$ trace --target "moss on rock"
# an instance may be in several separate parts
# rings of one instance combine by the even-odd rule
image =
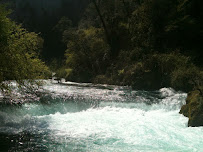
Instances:
[[[203,126],[203,97],[200,91],[199,90],[195,90],[195,91],[190,92],[189,91],[188,96],[186,100],[186,105],[182,106],[180,113],[189,118],[188,126],[196,127],[201,126]]]

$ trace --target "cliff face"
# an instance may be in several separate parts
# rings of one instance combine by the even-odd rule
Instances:
[[[193,91],[189,93],[188,92],[188,96],[186,100],[186,105],[182,106],[180,113],[189,118],[188,126],[196,127],[203,126],[203,97],[200,91],[198,90],[194,90],[196,91]]]

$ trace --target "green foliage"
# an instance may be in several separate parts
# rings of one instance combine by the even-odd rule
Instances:
[[[58,78],[63,78],[67,79],[71,77],[72,77],[72,72],[73,70],[69,68],[69,69],[64,68],[66,67],[62,67],[57,70],[56,71],[56,75],[54,75]]]
[[[202,49],[201,39],[202,37],[202,27],[201,17],[200,0],[177,0],[173,1],[161,0],[103,0],[97,1],[93,0],[88,7],[84,16],[81,20],[78,28],[64,30],[63,41],[67,44],[66,59],[67,68],[73,69],[71,79],[74,77],[81,81],[93,81],[99,83],[111,83],[123,85],[131,85],[138,89],[158,89],[162,87],[173,87],[176,89],[187,91],[192,90],[193,88],[202,86],[202,76],[200,70],[197,66],[201,67]]]
[[[130,61],[130,57],[126,57],[122,52],[123,60],[121,57],[118,62],[124,64],[117,64],[117,74],[114,73],[113,79],[114,83],[121,82],[117,84],[124,85],[130,85],[137,89],[151,90],[158,89],[164,87],[172,87],[179,90],[188,91],[195,89],[195,87],[202,85],[202,81],[203,77],[200,74],[200,70],[195,66],[191,62],[190,58],[178,53],[173,52],[168,54],[148,54],[144,59],[138,60],[135,62]],[[123,63],[127,60],[127,64]]]
[[[8,87],[3,82],[7,80],[16,80],[20,83],[23,84],[22,80],[27,79],[39,79],[44,78],[45,74],[49,74],[49,71],[45,64],[39,59],[37,58],[39,51],[42,47],[43,41],[38,35],[32,32],[29,32],[9,19],[7,16],[9,14],[6,10],[5,6],[1,5],[0,6],[0,29],[1,33],[0,40],[0,62],[1,60],[0,69],[0,82],[1,86],[0,89],[4,89]]]
[[[65,16],[61,18],[57,24],[53,29],[54,30],[60,33],[62,33],[69,28],[72,27],[72,21],[66,17]]]
[[[198,72],[197,68],[193,65],[192,64],[189,57],[183,56],[182,54],[178,53],[172,53],[168,54],[156,54],[152,56],[150,56],[148,60],[145,63],[145,68],[147,68],[147,70],[156,71],[161,81],[161,83],[160,87],[164,87],[169,86],[179,90],[188,91],[193,89],[194,87],[194,85],[189,84],[189,80],[191,80],[192,81],[194,77],[197,73]],[[194,74],[193,75],[189,75],[191,74],[187,72],[190,71]],[[194,69],[196,68],[196,70],[194,73]]]
[[[101,29],[93,28],[94,27],[87,29],[74,31],[75,33],[71,38],[70,36],[67,46],[68,48],[66,52],[66,56],[67,58],[66,63],[68,68],[73,69],[73,72],[76,77],[79,75],[84,75],[84,77],[80,80],[83,81],[90,81],[92,76],[94,76],[97,74],[105,72],[105,67],[106,63],[108,60],[108,52],[109,48],[108,46],[102,38],[103,36],[103,32]]]
[[[172,86],[175,88],[180,89],[182,89],[184,87],[186,91],[190,91],[193,90],[198,89],[202,90],[203,82],[203,76],[200,71],[197,67],[191,65],[190,67],[180,67],[180,68],[173,71],[171,75]]]
[[[110,77],[105,76],[107,75],[98,75],[94,78],[93,83],[100,84],[115,84],[115,80],[111,80],[113,79]]]
[[[130,30],[132,37],[131,39],[134,46],[134,47],[139,48],[139,47],[143,48],[147,51],[150,51],[151,40],[153,35],[152,34],[152,2],[150,1],[146,1],[140,5],[137,9],[136,8],[132,14],[132,17],[130,22],[131,26],[130,25]]]
[[[189,57],[184,56],[178,53],[170,53],[168,54],[155,54],[151,56],[150,54],[146,62],[145,61],[146,65],[146,66],[148,69],[152,69],[153,67],[157,67],[159,71],[160,71],[164,74],[170,73],[176,69],[180,68],[181,67],[185,67],[190,63],[189,61]]]

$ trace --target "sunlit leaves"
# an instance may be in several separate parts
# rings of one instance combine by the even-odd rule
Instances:
[[[0,38],[0,51],[1,49],[0,56],[0,77],[1,89],[7,87],[3,83],[3,81],[10,80],[17,80],[20,84],[22,81],[20,80],[29,79],[34,79],[43,78],[43,77],[48,71],[48,69],[43,62],[39,59],[37,57],[41,48],[42,48],[43,41],[37,34],[33,32],[29,32],[25,29],[15,23],[8,18],[7,17],[8,14],[5,8],[1,4],[0,6],[0,12],[5,12],[0,14],[0,31],[2,31]]]

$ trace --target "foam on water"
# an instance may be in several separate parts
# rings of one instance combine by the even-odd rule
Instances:
[[[112,108],[114,107],[103,107],[105,108],[89,109],[89,110],[76,113],[71,113],[63,114],[57,113],[53,115],[45,116],[39,118],[44,119],[49,119],[49,129],[52,130],[52,136],[55,137],[56,142],[68,137],[69,138],[77,139],[74,144],[82,146],[81,145],[85,146],[85,151],[107,151],[114,151],[117,149],[121,151],[179,151],[195,151],[199,151],[203,150],[203,139],[202,134],[198,134],[203,131],[202,128],[194,128],[196,129],[186,127],[187,119],[182,116],[178,116],[178,111],[168,112],[164,110],[160,110],[144,111],[140,109]],[[69,143],[64,140],[64,145],[68,145]]]
[[[185,103],[186,93],[177,92],[169,88],[164,88],[158,91],[153,92],[139,91],[132,91],[130,88],[113,86],[94,86],[90,84],[76,84],[72,85],[66,84],[50,84],[44,85],[44,89],[50,92],[51,98],[46,99],[50,101],[45,104],[39,103],[26,103],[19,107],[1,107],[0,114],[0,134],[8,134],[7,138],[16,141],[14,146],[11,145],[10,150],[17,151],[25,151],[33,148],[39,151],[59,151],[64,152],[68,151],[113,152],[142,152],[146,151],[153,152],[158,151],[162,152],[169,151],[178,151],[198,152],[203,151],[203,127],[195,128],[187,127],[187,118],[179,114],[180,107]]]

